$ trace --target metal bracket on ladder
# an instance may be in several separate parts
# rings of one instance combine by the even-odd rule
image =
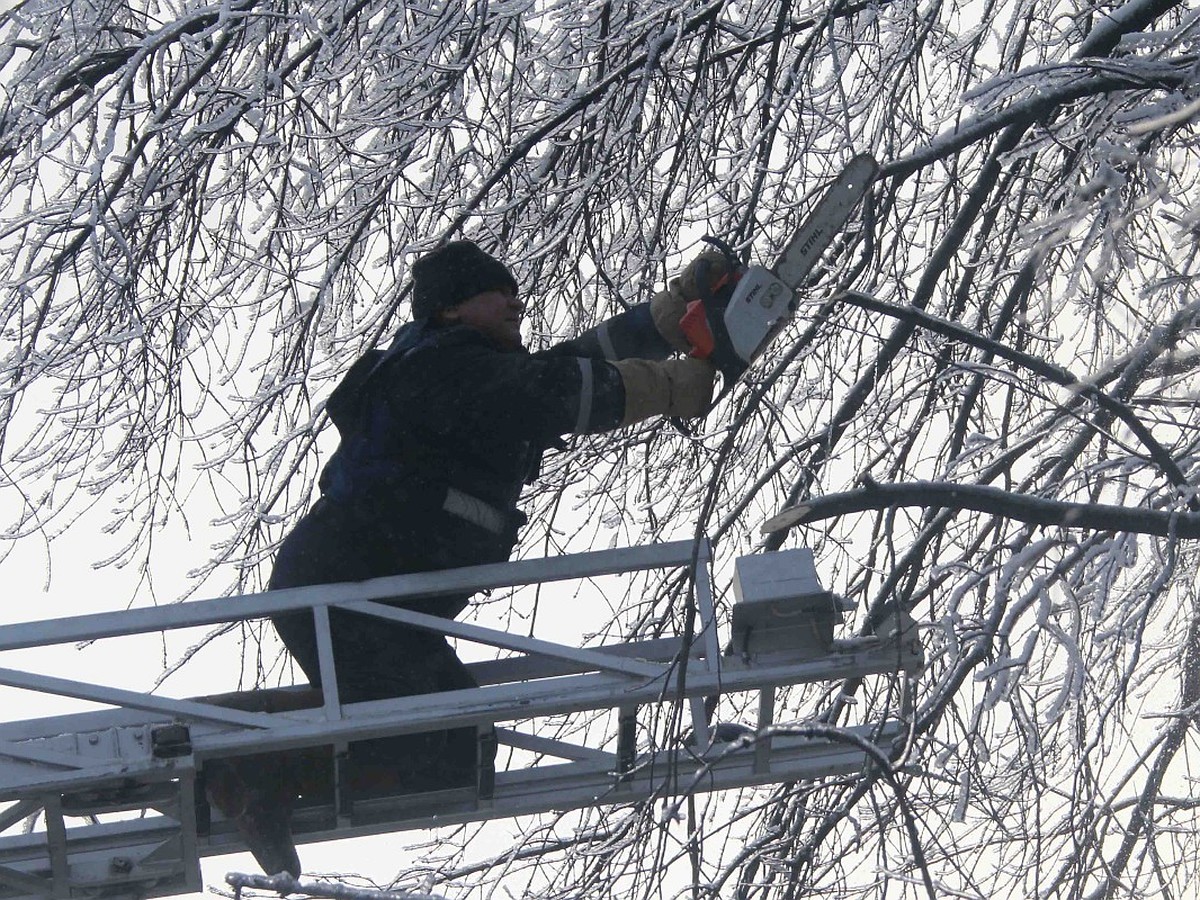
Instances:
[[[0,804],[0,880],[0,899],[89,895],[150,897],[199,890],[198,857],[243,849],[234,829],[195,794],[206,763],[254,753],[315,754],[327,761],[329,789],[301,802],[292,820],[296,838],[304,842],[550,811],[856,772],[866,764],[862,749],[840,742],[764,733],[777,720],[777,686],[914,670],[922,664],[920,647],[904,622],[895,634],[838,641],[832,635],[842,609],[818,583],[808,551],[789,551],[737,560],[731,653],[722,654],[715,623],[707,547],[690,541],[436,572],[7,627],[0,636],[2,650],[264,617],[288,610],[312,609],[320,646],[328,646],[328,610],[335,606],[519,653],[468,665],[480,688],[350,705],[312,688],[280,689],[189,700],[176,700],[0,668],[0,683],[111,704],[110,710],[0,725]],[[688,647],[678,637],[581,648],[417,613],[377,602],[377,598],[464,592],[683,566],[692,569],[700,629]],[[497,772],[482,768],[475,786],[419,794],[347,796],[344,748],[355,741],[470,726],[478,728],[485,759],[491,743],[533,755],[530,766]],[[615,739],[608,749],[551,739],[504,724],[607,710],[615,717]],[[758,692],[757,741],[729,741],[708,723],[704,699],[731,692]],[[663,703],[685,703],[691,714],[691,741],[653,747],[637,725],[638,712]],[[851,729],[859,737],[885,746],[901,732],[896,723]],[[47,827],[31,834],[12,834],[22,819],[41,814]],[[108,822],[107,814],[131,809],[142,815]]]
[[[21,821],[44,820],[45,829],[0,838],[0,897],[71,897],[83,885],[90,891],[112,893],[129,884],[154,884],[160,894],[200,891],[195,805],[195,766],[188,746],[178,743],[186,730],[171,724],[156,726],[146,724],[81,731],[20,741],[6,740],[0,748],[0,797],[16,802],[0,813],[0,835]],[[81,824],[80,819],[123,813],[121,819],[103,824]]]

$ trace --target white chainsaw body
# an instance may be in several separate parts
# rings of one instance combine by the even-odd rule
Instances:
[[[747,365],[753,362],[781,322],[793,313],[794,289],[778,278],[767,268],[760,266],[751,266],[742,274],[725,309],[724,324],[734,351]]]

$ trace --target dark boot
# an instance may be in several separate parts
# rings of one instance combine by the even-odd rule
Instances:
[[[291,813],[295,798],[282,760],[276,756],[261,756],[208,762],[204,769],[207,795],[210,801],[235,827],[260,866],[268,876],[286,872],[297,878],[301,875],[301,866],[291,830]]]

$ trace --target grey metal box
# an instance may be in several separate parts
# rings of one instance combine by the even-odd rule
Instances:
[[[816,573],[812,551],[805,547],[790,550],[739,557],[735,562],[734,593],[737,601],[733,608],[732,629],[734,653],[752,654],[788,651],[825,655],[832,649],[834,625],[843,622],[842,610],[833,595],[823,588]]]

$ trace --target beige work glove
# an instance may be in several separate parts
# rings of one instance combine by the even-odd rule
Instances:
[[[666,415],[684,418],[694,418],[705,414],[711,402],[716,368],[706,360],[684,358],[659,361],[636,359],[621,360],[610,363],[619,371],[625,390],[625,412],[621,425],[628,425],[656,415]]]
[[[677,352],[690,352],[691,346],[679,325],[689,302],[700,299],[702,291],[698,280],[703,272],[706,276],[705,294],[711,290],[714,283],[729,272],[729,264],[724,254],[716,250],[708,250],[701,253],[688,264],[680,275],[670,280],[666,289],[655,294],[650,301],[652,319],[658,332]]]

